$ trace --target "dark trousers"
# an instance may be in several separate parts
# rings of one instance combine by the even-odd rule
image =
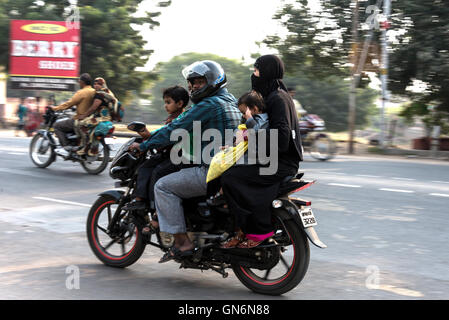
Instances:
[[[158,165],[167,160],[167,159],[161,156],[156,156],[145,161],[142,165],[138,170],[138,173],[136,183],[136,188],[134,194],[135,196],[149,201],[149,190],[150,186],[149,186],[153,173],[153,172]]]
[[[260,175],[259,171],[260,167],[255,164],[250,166],[235,166],[224,172],[220,179],[226,201],[229,207],[230,212],[235,215],[236,227],[240,227],[245,234],[266,234],[272,231],[271,212],[271,208],[272,202],[278,195],[280,184],[285,177],[296,174],[298,169],[280,167],[277,173],[273,175]]]
[[[66,120],[62,120],[56,121],[53,127],[55,131],[56,136],[57,136],[59,141],[62,146],[67,146],[68,142],[65,135],[67,133],[74,132],[74,120],[72,119],[64,119]]]
[[[137,197],[144,199],[148,203],[151,210],[153,211],[155,210],[154,193],[154,187],[157,181],[161,178],[167,175],[178,171],[184,168],[188,167],[188,165],[175,165],[171,162],[169,157],[164,155],[164,156],[149,159],[139,168],[138,172],[136,188],[134,194]]]

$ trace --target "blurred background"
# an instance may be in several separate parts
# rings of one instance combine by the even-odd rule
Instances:
[[[228,78],[228,90],[238,98],[249,89],[255,58],[265,54],[278,54],[285,63],[285,81],[295,99],[298,112],[306,126],[313,122],[337,142],[338,154],[330,159],[318,158],[308,151],[300,165],[306,180],[318,180],[312,187],[294,194],[311,201],[318,223],[316,231],[328,248],[324,250],[312,246],[309,270],[301,285],[278,299],[449,299],[448,203],[449,192],[449,7],[445,0],[116,0],[0,0],[0,244],[0,299],[239,299],[246,300],[267,298],[247,291],[234,276],[224,279],[211,272],[180,270],[176,263],[157,264],[162,252],[147,250],[138,263],[124,270],[105,268],[91,252],[86,237],[86,216],[100,193],[114,187],[107,170],[98,175],[87,175],[78,164],[60,159],[46,169],[37,168],[29,157],[31,137],[39,125],[46,106],[66,102],[78,88],[77,79],[84,72],[103,78],[125,108],[124,122],[115,124],[115,136],[126,131],[126,124],[134,120],[144,121],[153,128],[160,126],[167,117],[162,98],[162,90],[173,85],[187,86],[180,70],[195,61],[205,59],[215,60],[223,66]],[[73,265],[80,271],[80,290],[67,288],[67,272]],[[115,137],[110,138],[114,153],[127,139]]]
[[[13,89],[10,80],[10,20],[32,20],[79,21],[81,27],[80,36],[79,72],[104,77],[112,90],[126,107],[124,123],[140,118],[150,124],[160,124],[166,117],[161,94],[163,88],[177,84],[186,85],[180,73],[183,67],[198,59],[212,59],[223,65],[228,77],[229,89],[237,98],[250,88],[250,76],[254,59],[263,54],[274,53],[282,57],[286,67],[285,83],[295,90],[295,97],[308,113],[316,114],[325,121],[327,129],[337,141],[350,141],[348,152],[355,152],[351,142],[368,146],[373,153],[386,146],[409,149],[431,149],[431,138],[438,138],[438,150],[449,150],[447,136],[449,128],[447,124],[449,107],[448,60],[449,37],[446,31],[449,12],[443,1],[361,0],[280,1],[270,0],[221,1],[193,0],[153,1],[149,0],[107,1],[5,0],[0,2],[0,114],[4,128],[18,121],[16,111],[21,98],[36,97],[40,111],[53,96],[58,104],[71,97],[71,91],[34,91]]]

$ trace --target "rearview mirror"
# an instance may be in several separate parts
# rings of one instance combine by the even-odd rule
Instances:
[[[133,121],[127,126],[128,130],[134,131],[136,132],[140,132],[144,130],[145,130],[146,126],[145,123],[137,121]]]

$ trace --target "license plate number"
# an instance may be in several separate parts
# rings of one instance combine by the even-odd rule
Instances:
[[[300,217],[301,215],[301,220],[303,224],[304,228],[315,226],[317,225],[317,222],[315,218],[311,207],[306,207],[308,208],[300,209],[299,211]]]

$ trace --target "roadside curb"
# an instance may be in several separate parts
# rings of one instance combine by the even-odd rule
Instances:
[[[399,149],[389,148],[384,150],[384,154],[389,155],[398,155],[407,156],[412,157],[410,156],[438,159],[449,160],[449,151],[439,151],[425,150],[403,149]]]

